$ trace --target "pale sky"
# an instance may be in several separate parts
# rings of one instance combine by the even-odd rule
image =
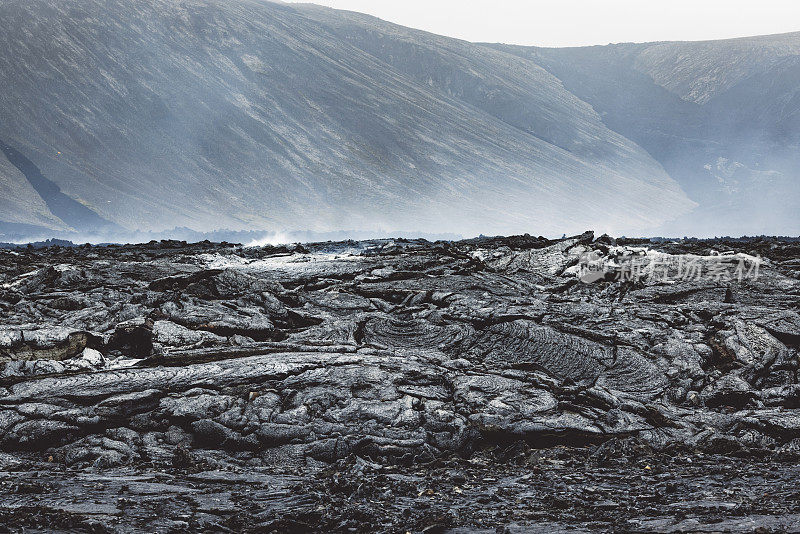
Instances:
[[[542,46],[577,46],[623,42],[639,42],[669,40],[705,40],[800,31],[800,0],[498,0],[318,0],[313,3],[370,14],[398,24],[466,40]]]

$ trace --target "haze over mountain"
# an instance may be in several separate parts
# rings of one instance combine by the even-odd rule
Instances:
[[[555,50],[470,43],[397,26],[365,15],[306,5],[250,0],[6,0],[0,8],[0,232],[28,235],[74,232],[113,235],[136,229],[160,231],[183,225],[197,230],[403,230],[461,234],[576,233],[588,228],[618,233],[800,233],[800,223],[791,203],[798,197],[800,118],[800,34],[707,43],[666,43]]]
[[[567,49],[549,49],[501,46],[497,47],[537,62],[560,79],[568,90],[593,106],[607,126],[645,148],[701,207],[691,214],[662,228],[667,235],[686,234],[800,233],[800,214],[796,208],[800,200],[800,32],[789,34],[704,42],[632,44]]]

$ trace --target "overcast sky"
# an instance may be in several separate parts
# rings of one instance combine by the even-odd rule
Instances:
[[[318,0],[313,3],[371,14],[395,23],[468,40],[546,46],[568,46],[665,40],[701,40],[800,31],[800,0],[512,0]]]

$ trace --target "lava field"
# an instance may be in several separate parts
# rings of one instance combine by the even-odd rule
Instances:
[[[800,389],[797,358],[800,345],[800,242],[791,239],[627,240],[587,234],[558,240],[527,236],[444,242],[381,240],[253,248],[223,243],[152,242],[148,244],[2,249],[0,258],[0,527],[13,531],[158,532],[568,532],[800,532]]]

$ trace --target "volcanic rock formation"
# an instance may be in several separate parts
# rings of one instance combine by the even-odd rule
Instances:
[[[33,525],[164,529],[185,527],[281,529],[291,525],[327,530],[473,527],[541,521],[583,526],[596,513],[607,528],[687,529],[678,512],[717,482],[779,492],[779,484],[758,479],[782,458],[795,458],[800,448],[798,243],[773,239],[658,243],[593,238],[592,233],[557,241],[524,236],[451,242],[389,240],[262,248],[169,242],[121,246],[6,250],[0,252],[0,362],[0,463],[9,471],[0,477],[0,517]],[[776,529],[799,517],[796,499],[779,511],[746,492],[738,495],[736,514],[722,504],[692,513],[737,529],[739,516]],[[625,275],[625,258],[691,263],[699,277],[666,268],[666,278]],[[588,252],[605,259],[606,275],[589,285],[580,275]],[[100,506],[92,510],[76,496],[81,484],[90,484]],[[676,513],[644,513],[642,502],[673,506]],[[655,477],[649,487],[629,480],[632,472]],[[383,507],[383,517],[367,518],[359,515],[368,506]],[[580,494],[593,486],[606,508]],[[549,510],[539,517],[525,499]],[[739,281],[736,266],[748,268]]]

